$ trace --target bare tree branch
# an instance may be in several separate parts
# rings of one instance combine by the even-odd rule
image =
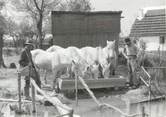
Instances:
[[[35,5],[39,12],[41,12],[41,10],[38,5],[36,0],[33,0],[35,4]],[[43,1],[44,0],[42,0],[42,1]]]
[[[41,7],[41,11],[44,12],[44,0],[42,0]]]

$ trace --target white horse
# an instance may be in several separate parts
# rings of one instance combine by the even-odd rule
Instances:
[[[103,48],[99,47],[94,48],[92,47],[85,47],[81,48],[81,56],[87,61],[89,65],[92,65],[97,63],[101,66],[98,67],[102,68],[100,67],[107,69],[108,69],[108,65],[110,69],[110,67],[111,67],[115,69],[116,58],[117,56],[116,57],[115,46],[115,41],[107,41],[107,43],[106,47]],[[102,72],[108,72],[108,70],[106,70],[102,71],[104,70],[100,71],[104,74],[106,74]],[[109,64],[110,63],[112,64]]]
[[[67,47],[69,48],[61,49],[60,49],[56,51],[53,53],[52,64],[52,70],[55,78],[53,84],[53,89],[55,89],[56,83],[58,83],[57,79],[62,75],[65,70],[66,73],[66,71],[70,72],[68,71],[72,71],[75,69],[72,69],[72,65],[74,65],[71,63],[77,63],[81,66],[79,66],[81,70],[85,69],[86,63],[82,57],[80,56],[79,49],[75,47]]]
[[[48,71],[51,71],[52,73],[52,61],[53,53],[51,52],[47,52],[41,49],[36,49],[31,51],[32,57],[32,59],[37,68],[39,68],[41,71],[41,69],[45,71],[45,76],[44,77],[45,83],[47,83],[46,76]]]
[[[87,54],[86,56],[85,52],[83,56],[82,50],[75,47],[68,47],[67,50],[69,50],[71,56],[70,56],[74,62],[71,63],[73,63],[72,66],[73,68],[73,66],[77,67],[77,71],[78,70],[81,70],[80,71],[78,75],[82,76],[84,78],[90,78],[97,79],[99,74],[99,65],[95,64],[92,63],[92,64],[89,63],[86,58]],[[88,72],[90,75],[89,77],[88,77],[84,75]],[[72,69],[72,71],[75,71],[76,69]],[[90,48],[92,47],[88,47],[86,48]],[[78,68],[79,67],[79,69]]]
[[[32,60],[33,58],[34,63],[37,67],[37,68],[47,71],[45,72],[51,71],[53,73],[54,77],[59,77],[63,74],[65,74],[65,72],[71,72],[71,65],[72,61],[76,61],[75,62],[83,65],[81,66],[85,68],[87,65],[88,64],[84,61],[80,55],[79,50],[79,49],[75,47],[72,47],[64,48],[56,46],[52,46],[49,50],[52,50],[50,51],[45,51],[40,49],[36,49],[31,51],[32,55]],[[45,79],[45,83],[47,83],[46,76],[46,74],[45,73],[44,81]],[[53,50],[54,47],[54,52]],[[56,51],[55,49],[56,47]],[[67,70],[68,68],[68,71]]]
[[[58,78],[63,74],[64,74],[63,72],[76,70],[75,67],[76,69],[79,65],[80,74],[83,75],[84,75],[85,71],[89,69],[91,73],[92,72],[96,74],[93,74],[93,78],[98,78],[97,72],[99,67],[99,65],[95,64],[96,62],[97,61],[100,65],[100,69],[102,64],[102,66],[104,66],[111,65],[107,63],[109,63],[110,59],[115,58],[115,43],[114,41],[112,42],[107,41],[107,46],[104,48],[96,47],[98,48],[86,47],[79,49],[75,47],[62,48],[62,47],[55,46],[51,47],[56,49],[48,49],[51,51],[45,51],[38,49],[32,51],[32,57],[34,61],[35,64],[40,68],[48,70],[52,70],[53,73],[55,78],[53,83],[53,87],[54,89],[57,82],[57,78]],[[77,64],[72,64],[75,63]]]
[[[54,52],[60,49],[65,49],[57,45],[54,45],[50,47],[45,51],[48,52]]]

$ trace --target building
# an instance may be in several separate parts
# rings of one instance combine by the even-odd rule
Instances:
[[[90,46],[94,47],[99,46],[106,46],[106,40],[117,40],[117,44],[119,39],[120,27],[121,11],[113,11],[85,12],[81,12],[63,11],[52,11],[52,28],[53,40],[53,44],[63,46],[61,47],[75,46],[81,48],[79,47]]]
[[[141,40],[143,40],[147,45],[147,50],[156,50],[161,46],[163,47],[160,47],[166,50],[166,6],[162,6],[164,7],[151,7],[142,9],[142,15],[141,15],[137,18],[132,26],[131,33],[130,32],[130,37],[135,38]]]

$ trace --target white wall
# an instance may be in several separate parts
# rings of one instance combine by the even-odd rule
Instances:
[[[145,42],[146,44],[146,50],[149,51],[157,51],[160,47],[160,51],[162,48],[162,50],[166,50],[166,38],[165,40],[165,44],[160,44],[160,37],[158,36],[153,36],[151,37],[140,37],[139,39]]]
[[[140,40],[142,40],[147,43],[154,42],[155,43],[159,43],[159,36],[153,36],[151,37],[140,37]]]

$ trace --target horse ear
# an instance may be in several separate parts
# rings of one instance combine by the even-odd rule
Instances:
[[[108,39],[107,42],[106,40],[107,44],[109,43]]]
[[[75,64],[77,63],[73,60],[72,59],[72,64],[76,65]]]

